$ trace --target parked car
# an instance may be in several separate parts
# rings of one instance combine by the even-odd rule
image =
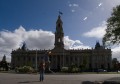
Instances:
[[[107,70],[102,69],[98,69],[98,72],[107,72]]]

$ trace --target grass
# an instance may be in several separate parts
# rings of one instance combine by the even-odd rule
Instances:
[[[120,74],[120,72],[84,72],[72,73],[65,73],[63,72],[61,73],[57,72],[60,74]],[[15,73],[15,71],[11,71],[13,70],[9,71],[0,71],[0,73]],[[34,74],[35,74],[35,73],[34,72]],[[36,72],[36,74],[37,74],[37,73]]]
[[[82,72],[82,74],[120,74],[120,72]]]

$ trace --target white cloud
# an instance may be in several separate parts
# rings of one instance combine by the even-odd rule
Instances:
[[[83,43],[79,40],[73,40],[68,37],[70,36],[65,36],[64,39],[65,48],[68,49],[85,49],[89,48],[90,50],[91,47],[83,45]]]
[[[27,43],[27,47],[30,49],[49,49],[54,47],[54,35],[53,33],[49,31],[37,30],[32,30],[26,31],[25,28],[24,29],[21,25],[19,28],[14,30],[13,32],[9,31],[0,31],[0,56],[1,58],[4,54],[8,57],[6,58],[10,58],[10,54],[13,48],[14,50],[20,47],[20,44],[21,46],[23,41],[24,41]]]
[[[53,33],[50,31],[44,31],[40,29],[41,30],[32,30],[26,31],[24,27],[20,26],[19,28],[14,30],[13,32],[9,31],[0,31],[0,60],[2,60],[2,58],[4,55],[4,53],[7,57],[7,60],[10,61],[11,56],[10,52],[11,54],[12,49],[15,50],[22,46],[22,43],[25,41],[27,45],[27,48],[30,49],[53,49],[54,47],[54,33]],[[78,40],[73,40],[71,39],[67,36],[64,37],[65,44],[65,48],[69,49],[76,48],[74,49],[79,48],[88,48],[88,47],[83,45],[83,43]]]
[[[75,12],[74,8],[73,10],[72,8],[71,12]]]
[[[98,8],[102,6],[104,4],[100,2],[96,8]]]
[[[84,21],[87,20],[88,17],[84,17],[83,21],[84,19]]]
[[[70,48],[71,49],[91,49],[91,47],[90,46],[80,45],[76,45]]]
[[[69,7],[73,6],[71,5],[73,4],[69,4]]]
[[[73,4],[69,3],[69,7],[79,7],[79,4],[74,4],[76,3]]]
[[[25,42],[26,42],[29,49],[52,49],[54,46],[54,34],[50,31],[36,30],[30,30],[32,31],[27,31],[27,36],[26,34],[27,38],[25,38]]]
[[[106,5],[107,7],[112,8],[116,6],[116,5],[120,5],[120,0],[115,0],[111,1],[107,0],[106,1],[107,4]]]
[[[106,32],[105,33],[106,26],[104,21],[103,24],[100,26],[93,28],[91,28],[93,29],[89,31],[84,33],[83,36],[88,37],[101,38],[103,37]]]
[[[103,5],[103,3],[99,3],[98,5],[99,7]]]
[[[72,8],[71,11],[71,12],[75,12],[75,9],[79,7],[79,4],[73,3],[72,5],[70,2],[68,3],[70,8]]]
[[[79,5],[77,4],[73,4],[74,7],[79,7]]]
[[[112,55],[113,55],[112,58],[117,58],[120,62],[120,46],[114,48],[112,48],[112,52],[113,50]]]

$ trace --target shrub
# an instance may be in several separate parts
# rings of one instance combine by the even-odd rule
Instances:
[[[79,72],[79,68],[75,67],[73,68],[72,68],[71,72],[74,73],[75,73]]]
[[[68,71],[72,73],[76,73],[80,71],[80,70],[76,65],[72,64],[68,69]]]
[[[81,70],[77,67],[73,67],[72,66],[68,67],[62,67],[61,71],[64,72],[72,73],[76,73],[80,71]]]
[[[28,66],[25,66],[17,68],[18,70],[17,71],[21,73],[30,73],[34,72],[34,69],[32,67]]]
[[[62,67],[61,71],[64,72],[68,72],[68,67]]]

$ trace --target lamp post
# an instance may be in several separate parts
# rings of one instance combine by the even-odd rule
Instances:
[[[64,48],[63,50],[63,68],[64,66]]]
[[[36,72],[37,70],[37,49],[36,51]]]
[[[46,61],[47,65],[46,72],[50,73],[51,72],[50,67],[50,59],[51,51],[47,51],[46,53],[47,59]]]
[[[49,51],[48,54],[48,69],[50,72],[50,59],[51,51]]]

